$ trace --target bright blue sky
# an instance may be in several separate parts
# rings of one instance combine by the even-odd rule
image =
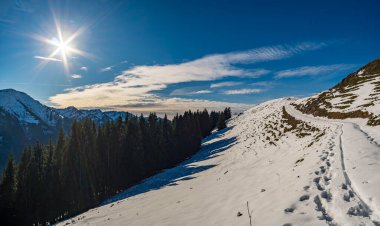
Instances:
[[[105,0],[73,1],[5,1],[0,2],[0,89],[11,88],[25,92],[46,104],[62,107],[72,105],[79,107],[124,110],[135,112],[147,112],[152,111],[172,113],[189,108],[216,108],[230,105],[236,109],[246,108],[248,104],[258,103],[269,99],[286,96],[307,96],[331,87],[353,70],[380,56],[379,2],[375,0],[361,1],[263,1],[182,1],[178,0],[152,1],[109,1]],[[60,22],[64,39],[83,27],[80,34],[69,44],[91,55],[82,56],[73,52],[68,56],[69,71],[65,69],[60,52],[49,60],[45,59],[56,48],[35,38],[39,36],[52,40],[57,38],[53,13]]]

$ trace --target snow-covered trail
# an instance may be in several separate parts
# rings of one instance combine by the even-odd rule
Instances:
[[[294,107],[290,105],[286,105],[286,109],[296,118],[306,121],[319,121],[323,123],[329,123],[337,126],[337,128],[340,132],[339,146],[341,158],[341,169],[345,179],[345,184],[352,189],[352,193],[357,197],[358,205],[359,206],[351,208],[347,211],[353,214],[371,218],[374,224],[380,224],[380,176],[376,175],[380,170],[380,146],[376,141],[355,122],[350,122],[347,120],[333,120],[305,115],[294,109]]]
[[[228,124],[229,129],[214,133],[203,141],[202,149],[190,159],[175,167],[150,178],[111,199],[104,205],[93,209],[60,224],[89,225],[234,225],[249,225],[249,218],[247,210],[247,201],[252,215],[252,225],[374,225],[378,219],[379,195],[375,192],[380,190],[379,177],[379,163],[377,142],[369,136],[377,133],[373,130],[368,132],[355,124],[321,119],[300,113],[290,105],[295,100],[285,99],[278,99],[261,104],[230,120]],[[305,122],[290,130],[283,115],[283,106],[290,115]]]

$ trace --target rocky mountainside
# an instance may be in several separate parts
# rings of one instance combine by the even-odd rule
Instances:
[[[91,110],[79,110],[74,107],[70,107],[63,109],[58,109],[46,106],[24,93],[11,89],[0,90],[0,171],[1,171],[7,158],[9,151],[13,151],[17,156],[25,145],[33,143],[38,141],[47,143],[50,138],[55,139],[58,132],[61,127],[67,131],[74,120],[92,119],[96,124],[102,124],[111,120],[115,120],[119,117],[125,118],[133,115],[127,112],[103,112],[99,109]]]
[[[327,117],[333,119],[358,118],[364,118],[368,120],[367,124],[372,126],[376,125],[380,125],[380,59],[378,59],[373,61],[356,71],[350,74],[337,85],[326,91],[304,100],[297,105],[298,110],[302,111],[303,113],[312,114],[315,116]]]

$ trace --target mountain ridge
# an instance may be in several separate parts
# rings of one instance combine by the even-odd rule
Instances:
[[[47,106],[34,99],[26,93],[12,89],[4,89],[0,91],[0,172],[3,168],[9,153],[12,152],[18,157],[22,149],[27,145],[32,144],[37,141],[45,143],[50,139],[55,139],[61,126],[67,132],[74,120],[81,121],[89,118],[99,125],[111,121],[117,120],[118,117],[122,117],[123,121],[127,117],[133,116],[133,114],[126,112],[113,111],[109,112],[104,112],[98,109],[90,110],[81,110],[74,107],[68,107],[63,109],[59,109]]]
[[[296,108],[302,112],[308,114],[335,119],[358,118],[362,118],[367,120],[367,124],[373,126],[380,125],[380,59],[376,59],[355,71],[344,78],[337,84],[330,89],[308,98],[303,99],[296,103],[295,104]]]

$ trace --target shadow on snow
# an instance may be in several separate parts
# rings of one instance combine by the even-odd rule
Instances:
[[[177,182],[191,180],[197,177],[193,176],[193,175],[217,166],[213,164],[208,165],[204,165],[198,166],[193,164],[200,162],[219,156],[236,141],[235,137],[227,139],[223,139],[219,140],[213,142],[212,140],[220,137],[227,131],[232,128],[228,128],[223,130],[216,132],[207,137],[202,141],[202,145],[200,150],[190,158],[184,161],[178,165],[172,168],[164,170],[158,174],[146,179],[140,183],[105,201],[100,205],[105,205],[117,201],[131,197],[148,192],[153,190],[157,190],[166,186],[174,186],[178,185]]]

